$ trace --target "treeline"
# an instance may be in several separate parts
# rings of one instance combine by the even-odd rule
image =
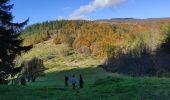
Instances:
[[[64,20],[60,21],[56,20],[57,21],[48,21],[41,23],[36,24],[26,27],[22,33],[22,38],[26,39],[25,40],[23,44],[24,45],[36,44],[47,40],[53,36],[54,34],[58,34],[62,28],[63,29],[67,24],[68,26],[68,23],[73,22],[73,21],[68,21]],[[81,24],[82,24],[86,21],[81,20],[83,21],[74,21],[75,22],[76,26],[75,25],[75,29],[81,26]]]
[[[157,48],[156,47],[153,51],[151,48],[151,46],[147,46],[146,43],[141,44],[141,46],[130,51],[126,53],[120,53],[119,56],[116,57],[112,56],[111,58],[107,59],[105,63],[103,64],[103,68],[107,70],[108,71],[115,72],[128,75],[135,76],[157,76],[161,77],[162,76],[166,76],[170,77],[170,38],[170,23],[166,24],[164,24],[161,28],[159,37],[157,40]],[[155,39],[152,43],[156,41]],[[152,40],[152,38],[149,39]],[[135,52],[137,51],[138,53]],[[154,35],[156,35],[155,33]]]

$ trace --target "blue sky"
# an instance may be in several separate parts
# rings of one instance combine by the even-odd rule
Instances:
[[[19,22],[23,21],[29,17],[30,19],[29,24],[32,24],[49,20],[62,19],[74,19],[78,18],[94,20],[96,19],[100,19],[121,18],[127,18],[125,17],[132,18],[155,18],[166,17],[170,17],[170,0],[47,0],[11,0],[11,3],[14,3],[14,7],[12,11],[13,15],[15,16],[14,20],[15,22]]]

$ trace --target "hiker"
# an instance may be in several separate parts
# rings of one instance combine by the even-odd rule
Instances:
[[[71,83],[73,87],[74,90],[76,87],[77,79],[74,74],[71,79]]]
[[[24,76],[23,75],[20,79],[21,85],[26,85],[26,81]]]
[[[68,76],[65,76],[65,85],[67,88],[68,84],[68,80],[69,80]]]
[[[83,88],[83,79],[81,73],[80,76],[79,82],[80,88]]]

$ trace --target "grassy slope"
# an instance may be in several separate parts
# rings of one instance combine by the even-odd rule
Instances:
[[[68,49],[74,53],[68,56],[64,56],[60,53],[64,50],[68,48],[64,45],[53,45],[49,40],[47,43],[41,44],[36,45],[33,50],[24,56],[25,59],[29,59],[34,56],[40,57],[45,60],[45,65],[48,70],[46,70],[47,76],[38,78],[37,82],[33,83],[28,83],[27,86],[0,86],[0,100],[43,100],[41,99],[50,100],[83,100],[87,99],[92,100],[168,100],[170,97],[170,80],[167,78],[152,78],[154,77],[146,78],[135,78],[122,76],[115,74],[107,73],[101,68],[95,67],[101,62],[93,57],[87,56],[82,54],[76,53],[76,51]],[[85,88],[73,90],[70,85],[67,89],[64,85],[64,76],[65,74],[69,76],[73,74],[79,75],[80,73],[83,75],[85,82]],[[54,58],[49,60],[47,58],[48,54],[54,56]]]
[[[79,67],[94,66],[100,63],[102,61],[97,60],[95,57],[84,55],[86,54],[81,54],[77,52],[71,48],[66,45],[62,44],[56,45],[52,43],[52,40],[50,40],[43,43],[40,43],[34,46],[34,48],[29,52],[23,56],[25,58],[23,59],[29,60],[33,57],[38,57],[44,60],[44,63],[47,68],[51,68],[49,67],[55,68],[57,66],[63,68],[61,69],[65,68],[68,69],[68,67]],[[51,58],[53,59],[48,59],[49,56],[53,57]],[[59,69],[58,67],[57,69]]]

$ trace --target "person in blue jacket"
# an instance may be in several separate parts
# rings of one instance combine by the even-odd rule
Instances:
[[[71,83],[73,87],[74,90],[76,87],[77,79],[74,74],[71,78]]]

